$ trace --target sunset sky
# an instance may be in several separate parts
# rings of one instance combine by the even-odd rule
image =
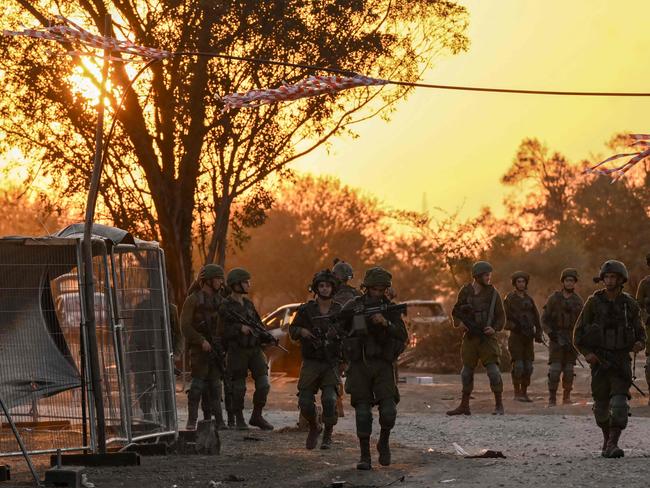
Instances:
[[[356,126],[360,139],[339,139],[334,142],[332,155],[321,151],[308,156],[294,166],[298,170],[339,176],[343,182],[370,192],[394,207],[422,210],[424,193],[430,208],[440,207],[450,212],[462,206],[462,215],[473,215],[484,205],[500,205],[506,191],[498,180],[508,167],[521,140],[526,137],[536,137],[573,160],[610,153],[604,144],[614,133],[622,131],[650,132],[650,98],[578,98],[457,92],[417,89],[406,101],[400,103],[390,122],[375,119]],[[442,59],[422,77],[425,82],[515,88],[598,91],[650,91],[649,35],[646,21],[650,16],[650,2],[646,0],[460,0],[470,11],[469,35],[472,45],[467,53]]]

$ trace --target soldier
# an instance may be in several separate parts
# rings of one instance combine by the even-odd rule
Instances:
[[[645,323],[646,331],[646,335],[648,338],[648,342],[646,342],[646,354],[645,375],[647,383],[650,389],[650,353],[647,351],[650,351],[650,275],[648,275],[642,279],[638,286],[636,298],[641,308],[641,315],[643,323]],[[650,268],[650,253],[646,255],[646,263]],[[647,403],[650,405],[650,398]]]
[[[483,260],[473,264],[472,271],[473,281],[463,286],[459,292],[457,301],[452,311],[453,325],[462,329],[464,333],[461,348],[461,354],[463,365],[461,372],[462,390],[462,399],[460,405],[455,409],[448,411],[446,415],[471,415],[469,403],[471,393],[473,389],[474,372],[479,360],[484,365],[495,400],[495,408],[493,414],[504,415],[504,409],[502,399],[503,383],[499,367],[500,347],[495,334],[504,328],[505,322],[505,314],[502,301],[497,291],[491,283],[492,266]]]
[[[224,333],[224,338],[227,342],[227,370],[232,386],[232,409],[235,415],[236,429],[241,430],[247,430],[248,426],[244,420],[243,413],[246,390],[246,379],[250,370],[255,384],[255,391],[253,397],[253,410],[249,421],[250,425],[258,427],[263,430],[273,430],[273,426],[261,415],[267,399],[270,388],[269,371],[267,359],[262,349],[262,341],[260,336],[252,326],[241,323],[240,318],[247,321],[256,322],[261,325],[261,320],[252,301],[246,297],[251,287],[251,275],[245,269],[235,268],[228,273],[226,281],[231,294],[223,301],[219,309],[219,315]]]
[[[298,402],[301,414],[309,422],[309,431],[305,446],[309,450],[316,448],[320,431],[320,425],[317,420],[315,394],[321,389],[322,416],[325,427],[321,443],[321,449],[331,449],[333,427],[339,421],[336,409],[338,394],[340,358],[341,354],[340,341],[336,327],[330,319],[316,319],[315,317],[336,314],[342,308],[332,300],[339,280],[330,270],[323,270],[314,275],[310,288],[315,295],[315,299],[301,305],[298,309],[289,330],[292,339],[300,341],[303,360],[298,383]]]
[[[391,303],[385,296],[386,289],[391,287],[392,274],[380,267],[374,267],[366,271],[362,286],[364,294],[351,300],[343,307],[339,325],[346,337],[343,342],[345,356],[349,364],[345,387],[345,391],[351,395],[351,403],[355,410],[356,418],[356,429],[359,440],[361,454],[357,469],[362,470],[371,470],[370,439],[373,421],[372,406],[378,405],[379,413],[380,435],[377,447],[379,455],[379,463],[383,466],[388,466],[391,462],[389,443],[390,432],[396,421],[399,394],[396,382],[394,363],[403,350],[408,339],[408,335],[400,313],[395,310],[387,310],[367,317],[365,311],[368,307],[379,306],[388,307]]]
[[[188,392],[188,418],[186,428],[190,430],[195,430],[197,421],[199,402],[203,399],[204,416],[207,420],[214,414],[218,429],[226,428],[223,419],[221,404],[221,381],[223,377],[223,351],[218,330],[217,310],[222,300],[220,292],[223,286],[224,276],[224,271],[221,266],[214,264],[206,264],[200,271],[198,281],[198,290],[195,286],[184,302],[181,314],[181,327],[190,352],[191,382]]]
[[[507,295],[504,301],[504,308],[506,316],[506,322],[505,329],[510,331],[508,342],[508,348],[511,356],[512,366],[512,377],[515,400],[526,402],[532,401],[527,394],[527,389],[530,383],[533,370],[534,352],[534,342],[542,343],[542,330],[538,311],[533,299],[527,292],[530,277],[528,273],[517,271],[511,277],[511,281],[515,289]]]
[[[333,299],[335,303],[339,304],[342,307],[350,300],[361,295],[361,293],[355,288],[350,285],[349,282],[354,276],[351,265],[343,261],[335,260],[335,264],[332,270],[333,274],[339,279],[339,285]]]
[[[640,320],[640,309],[634,298],[623,291],[623,285],[628,279],[628,272],[622,261],[608,260],[601,266],[598,280],[603,282],[605,287],[589,297],[577,321],[574,338],[576,346],[591,366],[591,388],[594,401],[593,410],[595,419],[603,434],[602,456],[608,458],[624,457],[624,451],[617,446],[621,433],[627,426],[629,411],[629,389],[632,384],[632,371],[630,353],[643,350],[646,339],[646,334]]]
[[[563,394],[563,404],[570,404],[574,376],[574,369],[577,358],[577,352],[572,342],[574,327],[583,305],[583,299],[576,293],[575,289],[578,279],[578,271],[572,267],[562,270],[561,276],[562,290],[556,291],[549,297],[544,307],[541,319],[544,330],[549,337],[549,365],[548,380],[549,396],[548,407],[555,406],[557,402],[556,398],[557,390],[562,378]]]

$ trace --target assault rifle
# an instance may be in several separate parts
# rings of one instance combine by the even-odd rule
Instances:
[[[228,320],[245,325],[251,328],[253,336],[257,337],[262,344],[270,344],[287,353],[289,352],[287,349],[279,344],[279,340],[268,331],[263,325],[261,321],[249,319],[232,310],[228,310],[227,312]]]
[[[554,331],[550,333],[554,334],[553,338],[548,334],[552,341],[557,342],[562,349],[571,351],[575,353],[577,361],[584,370],[585,366],[579,357],[580,353],[576,348],[571,339],[563,332],[558,332]]]
[[[203,335],[210,344],[211,348],[208,354],[210,359],[217,367],[221,373],[225,373],[225,353],[220,338],[214,337],[206,320],[199,322],[198,331]]]
[[[356,307],[344,309],[336,313],[329,315],[316,316],[313,320],[328,320],[333,321],[344,320],[352,318],[354,322],[351,333],[356,333],[360,335],[367,335],[367,324],[365,319],[370,317],[376,314],[380,314],[392,312],[398,312],[401,314],[407,314],[407,303],[394,304],[390,303],[380,303],[382,304],[365,307]],[[363,319],[358,322],[357,317]]]
[[[464,304],[459,307],[459,313],[457,313],[457,318],[459,318],[468,329],[467,333],[471,336],[480,337],[480,341],[483,342],[487,336],[485,335],[484,330],[485,326],[480,325],[475,319],[474,314],[474,309],[472,305],[468,304]]]
[[[602,350],[598,352],[593,352],[598,361],[597,367],[602,369],[604,371],[612,371],[615,375],[624,380],[628,380],[631,382],[631,386],[635,388],[642,396],[646,396],[645,392],[634,382],[634,378],[627,375],[625,371],[611,353],[605,350]]]

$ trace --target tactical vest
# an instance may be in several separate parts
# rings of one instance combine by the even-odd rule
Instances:
[[[535,334],[535,327],[536,321],[535,306],[533,301],[527,294],[522,298],[515,294],[510,298],[510,310],[511,318],[518,326],[515,332],[523,335],[527,337],[533,337]]]
[[[582,305],[576,296],[571,296],[568,300],[560,291],[559,302],[559,307],[558,328],[564,330],[573,330],[574,327],[582,309]]]
[[[313,300],[301,306],[301,311],[305,316],[304,322],[301,323],[301,327],[306,327],[317,339],[300,338],[302,358],[321,361],[338,362],[342,353],[340,345],[340,339],[328,338],[326,336],[330,328],[333,324],[327,319],[322,319],[315,321],[314,317],[321,315],[317,302]],[[333,302],[327,314],[334,314],[340,311],[340,306]]]
[[[471,305],[476,323],[483,327],[492,326],[492,323],[487,322],[494,322],[494,311],[496,303],[495,296],[497,292],[493,287],[489,287],[489,291],[485,290],[481,291],[478,295],[474,293],[472,285],[467,285],[469,288],[469,292],[467,298],[467,304]]]
[[[194,311],[192,325],[200,333],[206,336],[206,339],[210,340],[220,336],[218,329],[217,310],[221,300],[219,296],[211,296],[200,290],[196,292],[197,302]]]
[[[636,340],[636,333],[633,327],[630,315],[633,309],[629,301],[631,297],[623,293],[612,302],[607,299],[604,292],[598,292],[594,294],[593,311],[593,322],[587,325],[584,342],[587,347],[616,351],[630,351]]]
[[[233,309],[243,317],[254,321],[259,320],[255,312],[254,314],[254,308],[253,303],[244,298],[244,305],[242,306],[237,302],[233,300],[226,301],[222,306]],[[257,347],[261,345],[260,339],[257,334],[246,335],[240,330],[237,337],[236,342],[239,347],[247,349]]]

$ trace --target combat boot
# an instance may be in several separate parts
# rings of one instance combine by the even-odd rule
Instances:
[[[360,453],[360,460],[355,467],[359,470],[369,470],[373,467],[371,466],[370,443],[370,437],[359,437]]]
[[[376,447],[378,451],[379,455],[379,461],[380,465],[385,466],[389,466],[391,463],[391,455],[389,443],[390,430],[386,429],[381,429],[380,433],[380,437]]]
[[[504,415],[504,408],[502,398],[502,392],[494,392],[495,403],[495,407],[493,413],[493,415]]]
[[[255,426],[263,430],[272,430],[275,428],[262,416],[262,412],[263,406],[261,405],[254,405],[253,411],[249,420],[249,425]]]
[[[215,425],[218,431],[219,430],[228,430],[229,428],[225,423],[223,418],[223,414],[220,407],[215,411]]]
[[[553,407],[557,405],[556,395],[557,391],[555,390],[549,390],[549,394],[548,407]]]
[[[332,442],[333,425],[326,425],[323,432],[323,435],[320,448],[323,450],[327,450],[331,448]]]
[[[228,419],[227,424],[229,429],[234,429],[236,426],[236,422],[235,415],[232,411],[228,411],[227,413],[227,417]]]
[[[571,389],[564,389],[563,392],[563,405],[569,405],[572,403],[571,396]]]
[[[245,420],[243,415],[243,411],[240,410],[235,413],[235,426],[237,430],[249,430],[249,427]]]
[[[602,457],[606,457],[607,444],[608,444],[609,436],[609,428],[610,427],[606,426],[605,427],[601,427],[601,428],[603,435],[603,444],[601,450],[601,455]]]
[[[470,393],[463,392],[462,395],[461,402],[458,407],[452,410],[446,412],[446,414],[450,416],[461,415],[471,415],[469,403],[470,397]]]
[[[312,450],[316,447],[318,443],[318,439],[321,431],[321,428],[317,420],[315,415],[305,415],[303,412],[303,417],[307,420],[309,428],[308,434],[306,440],[306,450]]]
[[[530,402],[534,401],[527,395],[527,386],[522,384],[520,392],[519,401],[524,402]]]
[[[604,455],[604,457],[609,458],[617,458],[624,457],[624,451],[618,447],[618,443],[620,436],[622,432],[622,429],[618,427],[609,427],[609,435]]]

